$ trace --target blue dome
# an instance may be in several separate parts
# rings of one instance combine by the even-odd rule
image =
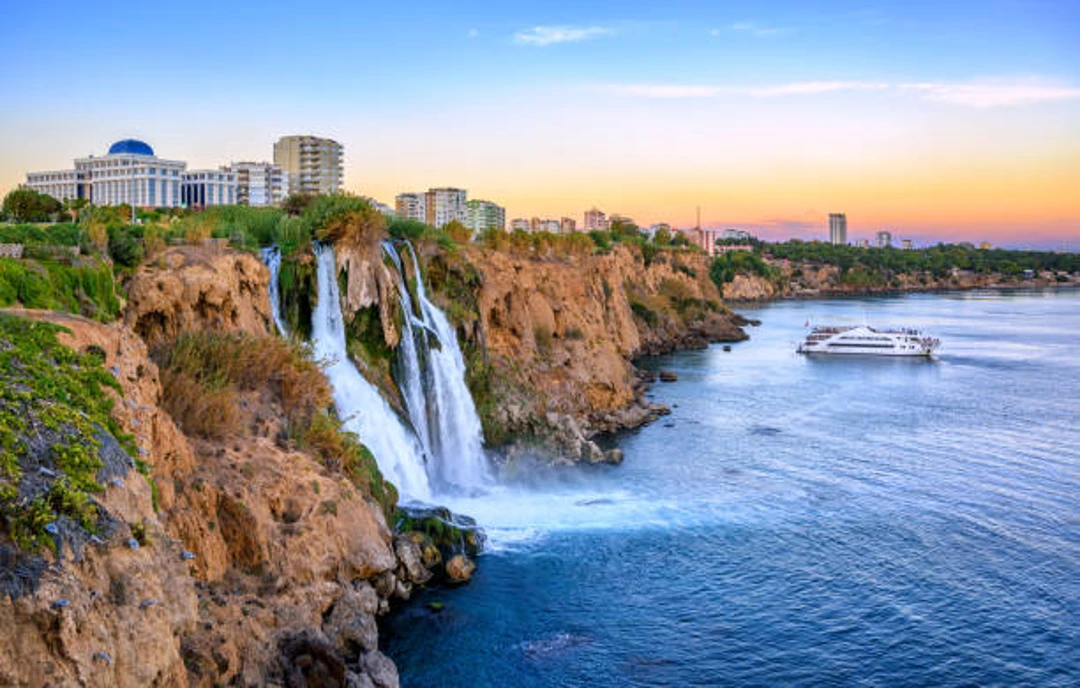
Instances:
[[[133,154],[151,156],[155,155],[153,149],[145,142],[133,139],[125,139],[115,142],[109,149],[108,154]]]

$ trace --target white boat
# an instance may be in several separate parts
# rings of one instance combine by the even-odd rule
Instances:
[[[816,326],[811,329],[804,341],[799,344],[797,352],[807,354],[893,356],[918,356],[929,357],[940,344],[939,340],[917,330],[907,328],[882,330],[863,325],[846,327]]]

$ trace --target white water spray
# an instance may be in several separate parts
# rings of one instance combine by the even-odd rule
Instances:
[[[386,243],[385,247],[397,266],[400,274],[399,290],[405,317],[399,363],[402,374],[401,384],[411,420],[428,453],[434,460],[431,472],[435,485],[460,493],[469,493],[490,486],[491,477],[483,447],[481,423],[465,379],[465,364],[455,331],[445,314],[427,299],[423,278],[413,247],[407,244],[415,277],[418,313],[414,312],[400,258],[392,244]]]
[[[372,452],[384,476],[394,484],[404,499],[431,501],[431,492],[423,449],[413,434],[409,432],[377,389],[363,377],[348,357],[340,299],[335,258],[333,247],[315,244],[315,251],[318,263],[318,299],[312,319],[312,340],[316,355],[328,363],[324,370],[332,386],[335,403],[347,429],[356,432],[362,441]]]
[[[276,246],[271,246],[262,249],[262,257],[270,272],[269,291],[269,298],[273,319],[280,335],[287,338],[289,334],[288,329],[281,315],[279,275],[280,274],[281,254],[280,249]]]

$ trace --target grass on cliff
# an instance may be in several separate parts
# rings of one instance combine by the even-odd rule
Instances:
[[[121,391],[118,382],[103,369],[100,357],[77,352],[59,343],[56,336],[64,327],[0,314],[0,518],[9,536],[23,549],[34,551],[53,544],[45,527],[65,515],[92,532],[98,515],[91,494],[102,490],[95,477],[101,466],[99,433],[104,431],[116,438],[129,454],[135,454],[132,439],[123,433],[111,413],[113,401],[106,390]],[[23,489],[24,468],[29,467],[48,477],[45,488],[34,493]]]
[[[309,350],[304,345],[270,336],[256,336],[241,332],[231,333],[194,332],[181,335],[170,344],[160,348],[154,354],[161,372],[163,406],[187,434],[212,440],[221,440],[229,435],[246,432],[251,419],[245,415],[241,402],[245,393],[258,392],[281,412],[284,429],[300,448],[310,452],[331,470],[343,473],[359,488],[377,500],[389,512],[397,500],[396,489],[382,477],[374,458],[356,435],[345,430],[333,411],[331,388],[318,363],[311,360]]]
[[[112,270],[107,263],[94,259],[84,259],[65,261],[44,260],[40,261],[0,258],[0,306],[20,305],[27,308],[64,311],[81,315],[103,322],[114,321],[119,312],[120,305]]]

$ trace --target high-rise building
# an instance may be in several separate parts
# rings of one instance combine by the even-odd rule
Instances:
[[[514,218],[511,222],[511,231],[530,231],[530,220],[523,218]]]
[[[228,165],[222,166],[222,170],[235,175],[237,188],[236,192],[237,204],[253,206],[267,206],[280,204],[289,194],[288,177],[280,165],[267,162],[232,162]]]
[[[605,230],[609,229],[609,224],[605,214],[594,206],[592,209],[588,210],[584,213],[584,231]]]
[[[490,201],[474,199],[466,202],[466,219],[464,224],[475,234],[491,229],[505,230],[506,221],[504,208]]]
[[[575,232],[577,227],[575,219],[568,217],[563,217],[560,221],[560,232],[566,234]]]
[[[322,194],[331,194],[340,192],[342,188],[343,172],[343,146],[334,140],[307,135],[294,135],[280,138],[274,145],[274,163],[280,166],[288,176],[288,185],[291,193]]]
[[[184,171],[181,176],[181,196],[183,205],[189,208],[203,208],[220,205],[235,205],[237,201],[237,187],[236,176],[231,172],[220,170],[205,169]]]
[[[884,230],[877,232],[875,241],[877,246],[882,248],[891,247],[892,243],[892,237],[891,232]]]
[[[113,144],[106,155],[98,157],[91,156],[74,160],[74,169],[28,173],[26,187],[48,194],[62,201],[72,199],[86,199],[96,205],[115,205],[128,204],[141,207],[177,207],[181,205],[180,176],[186,168],[186,162],[158,158],[151,147],[144,142],[127,138]]]
[[[422,193],[405,192],[395,197],[395,215],[400,218],[414,220],[427,223],[427,215],[426,194]]]
[[[750,232],[743,230],[729,228],[723,230],[721,237],[724,240],[748,240],[752,238]]]
[[[910,239],[903,239],[901,243],[901,248],[904,250],[912,250],[914,247],[913,241]]]
[[[829,231],[830,243],[834,245],[847,245],[847,226],[846,215],[842,213],[833,213],[829,215]]]
[[[461,222],[463,225],[466,221],[466,190],[455,188],[446,187],[430,189],[426,195],[426,214],[427,222],[436,228],[440,228],[453,221]]]

